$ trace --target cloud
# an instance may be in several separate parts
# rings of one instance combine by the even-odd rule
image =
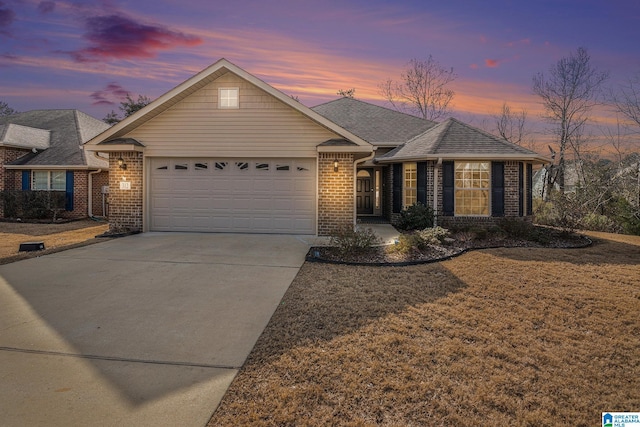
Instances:
[[[4,31],[4,28],[8,27],[12,24],[15,17],[15,12],[11,9],[5,6],[4,2],[0,1],[0,34],[8,35],[8,32]]]
[[[485,59],[485,66],[491,68],[495,68],[499,66],[499,60],[493,59]]]
[[[51,1],[41,1],[38,5],[38,11],[43,14],[47,14],[53,12],[55,9],[55,2]]]
[[[83,62],[97,61],[113,58],[120,59],[143,58],[154,58],[159,50],[167,50],[179,46],[194,46],[203,43],[201,38],[174,31],[158,25],[149,25],[137,22],[126,16],[113,14],[115,15],[90,17],[85,22],[87,30],[84,36],[89,43],[88,47],[70,53],[76,61]]]
[[[114,105],[125,99],[129,92],[120,85],[114,82],[110,82],[104,89],[96,91],[90,94],[90,97],[95,100],[91,105]]]

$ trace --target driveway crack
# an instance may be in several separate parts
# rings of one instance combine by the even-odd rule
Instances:
[[[240,366],[209,364],[193,362],[166,361],[147,359],[128,358],[120,357],[93,355],[74,353],[41,350],[25,349],[12,347],[0,346],[0,351],[14,352],[18,353],[67,357],[94,360],[149,364],[160,365],[177,366],[194,367],[220,369],[233,370],[237,370],[241,368]]]

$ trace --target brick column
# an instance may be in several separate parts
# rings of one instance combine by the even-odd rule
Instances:
[[[143,228],[143,157],[142,153],[136,152],[116,152],[109,155],[109,231],[114,233],[131,232],[140,232]],[[126,170],[119,169],[118,160],[121,156],[127,166]],[[130,182],[130,189],[121,189],[121,182]]]
[[[4,190],[21,190],[21,171],[17,170],[6,170],[3,165],[14,161],[26,154],[30,152],[29,150],[6,147],[0,147],[0,192]],[[0,202],[0,217],[4,217],[3,203]]]
[[[515,161],[505,161],[504,176],[504,187],[505,217],[519,217],[519,162]]]
[[[344,225],[353,226],[355,213],[354,194],[354,158],[352,154],[338,153],[320,153],[318,165],[319,192],[318,205],[318,234],[323,236],[330,235],[339,227]],[[338,172],[334,171],[334,162],[337,158],[339,163]]]

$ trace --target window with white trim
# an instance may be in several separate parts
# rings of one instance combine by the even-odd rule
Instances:
[[[219,97],[219,108],[224,109],[235,109],[239,108],[239,88],[220,88],[218,93]]]
[[[489,216],[490,212],[490,162],[455,162],[455,169],[454,181],[455,189],[455,216]]]
[[[66,191],[66,171],[54,170],[50,171],[32,171],[32,179],[31,188],[32,190],[53,191]]]
[[[411,206],[417,202],[417,163],[415,162],[403,163],[404,186],[403,187],[403,204],[405,208]]]

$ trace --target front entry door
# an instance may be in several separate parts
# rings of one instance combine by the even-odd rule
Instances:
[[[373,195],[374,195],[372,171],[371,169],[362,169],[357,172],[356,189],[356,206],[358,215],[362,215],[373,214]]]

